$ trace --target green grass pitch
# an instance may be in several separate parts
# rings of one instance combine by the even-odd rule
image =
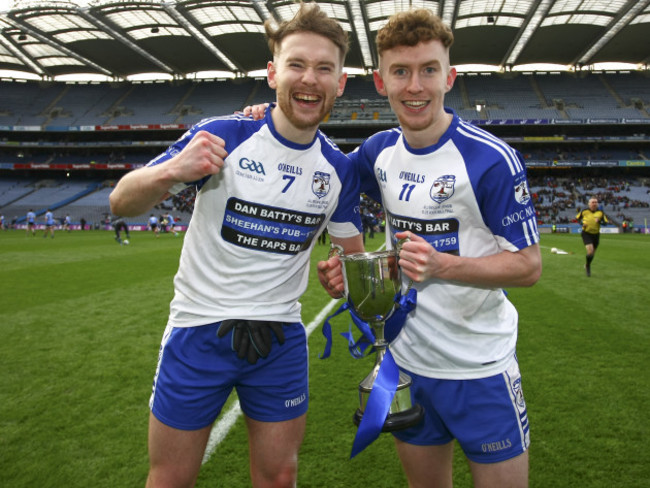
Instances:
[[[148,465],[146,444],[149,395],[160,341],[168,312],[183,236],[132,233],[130,246],[118,246],[109,231],[57,233],[55,239],[26,236],[24,231],[0,232],[0,486],[9,488],[78,487],[110,488],[144,486]],[[530,487],[579,487],[602,488],[647,486],[650,475],[650,424],[647,407],[650,403],[649,308],[650,235],[603,235],[589,279],[584,275],[584,250],[579,235],[542,235],[543,272],[541,280],[532,288],[506,290],[521,314],[518,353],[531,426]],[[355,429],[351,417],[358,406],[357,385],[371,369],[375,357],[353,360],[338,333],[348,328],[350,321],[343,314],[333,321],[335,341],[331,359],[319,360],[325,342],[318,326],[310,338],[310,407],[306,437],[300,454],[299,487],[406,487],[390,434],[385,434],[352,461],[349,456]],[[246,432],[241,417],[201,469],[198,487],[249,487]],[[303,300],[303,321],[308,324],[330,301],[312,272],[309,290]],[[471,487],[471,477],[461,452],[456,448],[454,486]],[[326,246],[317,244],[312,263],[326,256]],[[367,243],[370,250],[380,247],[382,234]],[[550,254],[553,246],[574,254]]]

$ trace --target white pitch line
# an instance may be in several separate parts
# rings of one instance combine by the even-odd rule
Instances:
[[[203,465],[208,461],[211,455],[216,448],[226,436],[231,428],[235,423],[241,412],[239,401],[237,399],[229,410],[213,427],[208,441],[202,462]]]
[[[237,400],[220,420],[216,422],[212,429],[206,448],[203,459],[202,464],[205,464],[210,458],[217,446],[221,443],[237,420],[241,413],[239,401]],[[332,299],[306,327],[306,335],[308,339],[310,334],[319,326],[330,313],[337,304],[339,300]],[[386,247],[384,242],[376,251],[381,251]]]
[[[202,464],[206,463],[216,448],[224,439],[241,414],[239,401],[237,400],[223,417],[213,426],[206,448],[203,459]],[[319,326],[330,313],[339,301],[332,299],[306,327],[306,331],[307,337]]]

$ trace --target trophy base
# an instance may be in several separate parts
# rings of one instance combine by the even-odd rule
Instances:
[[[405,429],[417,425],[422,419],[424,414],[424,410],[422,406],[416,404],[407,410],[395,413],[389,413],[382,428],[382,432],[390,432]],[[355,425],[359,426],[364,413],[358,408],[353,417]]]

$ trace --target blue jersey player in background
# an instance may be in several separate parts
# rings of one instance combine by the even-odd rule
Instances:
[[[295,18],[274,28],[266,25],[273,61],[268,62],[268,83],[276,92],[277,106],[258,122],[239,115],[210,118],[199,123],[147,166],[129,173],[118,183],[110,198],[112,212],[125,216],[137,216],[192,183],[198,190],[194,211],[183,245],[167,327],[164,333],[150,403],[149,445],[150,469],[146,486],[192,486],[196,480],[212,425],[232,389],[236,388],[248,430],[251,482],[254,487],[292,487],[297,483],[297,453],[303,438],[308,400],[308,362],[306,333],[301,321],[299,298],[308,286],[309,253],[326,225],[332,242],[342,245],[348,253],[363,251],[359,210],[359,179],[346,157],[317,128],[345,87],[346,77],[342,70],[348,42],[346,32],[315,5],[302,4]]]
[[[48,208],[44,216],[45,225],[45,229],[43,237],[45,238],[49,235],[54,239],[54,232],[56,224],[52,211]]]
[[[31,209],[30,208],[26,215],[26,232],[27,236],[31,231],[33,237],[34,235],[35,237],[36,223],[36,216],[35,212]]]
[[[457,72],[450,66],[449,49],[453,41],[452,31],[427,9],[396,13],[377,34],[376,42],[380,60],[378,69],[374,74],[376,89],[388,99],[401,127],[375,134],[350,155],[361,174],[361,190],[384,205],[388,246],[403,238],[410,239],[401,248],[399,261],[405,281],[412,280],[418,293],[417,306],[390,347],[396,363],[413,377],[412,400],[425,408],[425,419],[416,427],[394,432],[397,450],[411,487],[452,487],[453,439],[457,440],[469,460],[475,487],[528,487],[529,426],[515,351],[518,326],[518,313],[501,288],[533,285],[541,275],[539,236],[522,157],[512,148],[490,134],[461,120],[454,112],[444,107],[444,95],[452,89]],[[319,264],[319,275],[332,296],[340,296],[343,286],[338,257]]]

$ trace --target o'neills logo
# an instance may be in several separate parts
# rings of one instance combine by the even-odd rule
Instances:
[[[496,452],[504,450],[513,446],[509,438],[504,440],[496,441],[497,442],[483,443],[482,446],[482,451],[487,453],[488,452]]]
[[[285,407],[288,408],[296,407],[302,403],[306,400],[306,394],[302,393],[300,396],[293,399],[287,400],[285,402]]]

